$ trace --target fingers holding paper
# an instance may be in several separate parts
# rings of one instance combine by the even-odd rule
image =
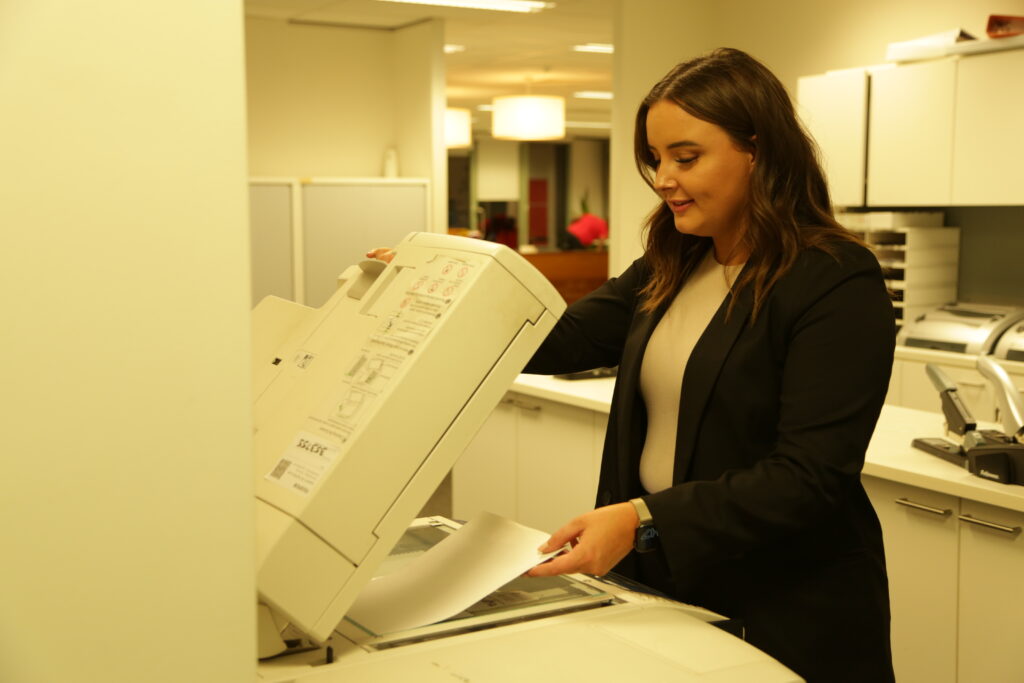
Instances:
[[[622,503],[599,508],[575,518],[554,533],[545,545],[540,548],[540,552],[550,552],[568,543],[573,546],[571,550],[535,567],[528,572],[528,576],[550,576],[559,574],[580,572],[600,576],[604,575],[629,553],[633,546],[634,533],[638,523],[637,513],[631,503]]]
[[[395,251],[393,249],[386,247],[380,247],[369,250],[366,254],[367,258],[380,260],[386,263],[390,263],[393,259],[395,255]]]

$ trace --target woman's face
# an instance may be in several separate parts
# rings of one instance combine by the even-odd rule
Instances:
[[[654,187],[673,214],[676,229],[682,233],[713,238],[717,257],[722,263],[729,257],[743,256],[730,253],[742,234],[745,206],[754,159],[753,154],[737,147],[723,128],[690,115],[674,102],[661,99],[649,108],[646,121],[646,131],[650,154],[655,163]]]

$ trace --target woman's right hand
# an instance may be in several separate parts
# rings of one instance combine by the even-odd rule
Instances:
[[[372,249],[366,253],[366,257],[383,261],[386,263],[390,263],[393,259],[395,255],[395,251],[393,249],[386,247],[381,247]]]

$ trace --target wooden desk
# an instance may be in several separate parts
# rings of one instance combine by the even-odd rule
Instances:
[[[608,250],[597,251],[585,250],[573,250],[571,251],[549,252],[522,255],[553,283],[568,305],[572,303],[598,287],[608,279]]]

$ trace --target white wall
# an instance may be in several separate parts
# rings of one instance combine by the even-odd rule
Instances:
[[[447,232],[447,151],[444,141],[444,119],[446,104],[443,54],[444,36],[443,24],[439,19],[417,24],[394,32],[393,68],[395,105],[398,111],[396,142],[402,175],[428,178],[431,182],[432,231]]]
[[[0,295],[4,299],[0,354],[5,360],[0,403],[0,449],[4,463],[0,486],[0,680],[22,683],[96,682],[254,681],[254,534],[250,453],[249,302],[242,13],[240,4],[189,0],[167,3],[7,0],[0,4],[0,220],[4,244],[0,252]]]
[[[327,177],[381,177],[385,152],[392,147],[398,152],[399,176],[426,178],[432,182],[432,229],[443,233],[447,228],[447,197],[446,152],[443,139],[444,108],[443,23],[438,19],[391,31],[323,25],[293,24],[278,20],[249,17],[245,22],[250,174],[254,176]]]
[[[520,143],[479,136],[475,140],[475,162],[473,169],[476,192],[475,201],[518,201],[521,188],[521,167]]]
[[[679,2],[675,0],[618,0],[615,19],[614,94],[611,163],[612,225],[610,251],[610,273],[617,274],[641,253],[639,226],[658,200],[639,178],[632,157],[633,122],[637,106],[650,87],[675,64],[721,45],[743,49],[764,62],[793,94],[798,76],[835,69],[883,63],[887,44],[962,26],[981,39],[989,13],[1024,15],[1024,0],[1004,0],[997,8],[982,0],[863,0],[857,3],[838,0],[785,0],[769,3],[758,0],[737,0],[727,3]]]
[[[575,139],[570,142],[568,166],[569,171],[567,204],[567,216],[569,221],[581,214],[581,200],[586,193],[588,200],[588,208],[592,214],[604,218],[608,216],[606,195],[608,182],[607,175],[608,170],[605,150],[607,142],[603,140]]]

